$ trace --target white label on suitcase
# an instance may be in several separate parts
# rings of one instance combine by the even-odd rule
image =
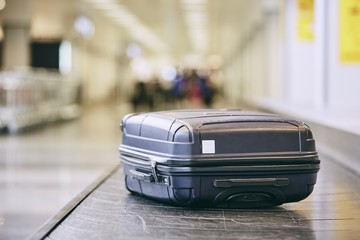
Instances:
[[[202,140],[202,153],[205,154],[214,154],[215,152],[215,140]]]

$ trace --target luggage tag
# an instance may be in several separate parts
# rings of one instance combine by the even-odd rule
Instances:
[[[202,154],[215,154],[215,140],[202,140]]]

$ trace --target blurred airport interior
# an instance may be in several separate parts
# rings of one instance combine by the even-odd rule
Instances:
[[[118,163],[116,151],[120,140],[119,124],[122,117],[129,112],[187,108],[247,108],[273,112],[303,120],[313,128],[319,150],[353,173],[360,175],[360,2],[353,0],[103,0],[0,0],[0,186],[0,238],[18,239],[28,236],[106,169]],[[34,217],[42,206],[41,195],[53,200],[47,210],[43,209],[40,217]],[[32,195],[33,211],[26,208],[19,198],[27,199]],[[22,231],[16,230],[19,219],[23,219]],[[35,192],[26,191],[30,182],[34,185]],[[50,195],[60,188],[67,194]],[[25,176],[35,176],[35,181],[26,182]]]
[[[135,91],[137,82],[148,83],[155,81],[164,88],[169,88],[177,78],[177,73],[184,73],[195,69],[202,74],[211,74],[214,85],[222,91],[221,101],[238,107],[244,103],[257,106],[271,103],[325,112],[335,111],[352,112],[359,108],[360,102],[357,94],[359,70],[358,64],[357,30],[353,27],[357,20],[357,5],[340,1],[292,1],[270,0],[241,1],[229,0],[225,2],[213,0],[177,1],[148,1],[84,0],[80,1],[16,0],[6,2],[2,0],[1,21],[1,66],[6,71],[26,71],[31,78],[41,70],[45,75],[59,73],[60,79],[70,79],[82,94],[78,96],[81,103],[86,106],[114,100],[120,103],[130,101]],[[9,78],[6,74],[1,79]]]

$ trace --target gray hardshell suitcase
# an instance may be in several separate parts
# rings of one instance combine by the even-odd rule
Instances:
[[[131,192],[162,201],[183,206],[222,207],[261,207],[278,205],[288,202],[300,201],[310,195],[313,190],[320,164],[311,130],[305,123],[270,114],[235,110],[177,110],[149,113],[131,114],[124,117],[121,126],[123,132],[122,141],[119,150],[125,177],[126,188]]]

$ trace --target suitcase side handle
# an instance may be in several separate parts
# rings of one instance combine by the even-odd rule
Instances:
[[[275,187],[284,186],[288,186],[289,184],[289,179],[287,178],[249,178],[247,179],[215,179],[213,182],[214,187],[217,188],[226,188],[237,187],[256,186],[277,186]]]
[[[155,181],[152,175],[150,174],[145,173],[141,172],[131,169],[129,172],[130,172],[132,177],[142,181],[149,182],[153,182]]]
[[[167,176],[160,175],[156,175],[156,177],[151,173],[146,173],[132,169],[129,171],[131,177],[137,179],[141,181],[153,183],[163,184],[169,186],[170,186],[170,178]]]

